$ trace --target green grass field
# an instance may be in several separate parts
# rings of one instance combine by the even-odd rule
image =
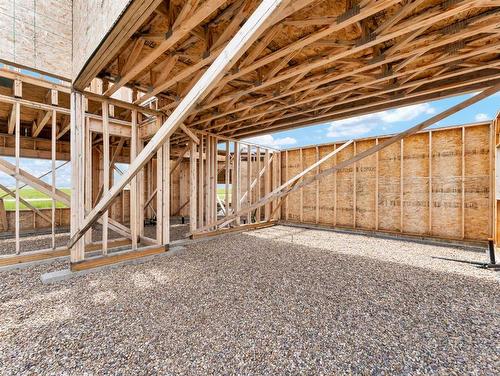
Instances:
[[[47,209],[52,207],[52,200],[47,196],[43,194],[32,188],[27,187],[20,190],[20,197],[28,202],[36,208],[41,209]],[[4,201],[5,208],[7,211],[11,211],[15,210],[15,198],[7,194],[2,190],[0,190],[0,197],[2,197]],[[57,201],[56,206],[58,208],[63,208],[67,207],[67,206]],[[60,190],[70,195],[70,188],[62,188]],[[26,209],[27,207],[22,203],[20,203],[20,209]],[[8,187],[14,192],[15,188]]]
[[[20,190],[20,197],[27,201],[33,206],[38,209],[50,209],[52,206],[52,200],[47,196],[43,194],[32,188],[27,187]],[[0,197],[3,197],[5,208],[8,211],[15,211],[15,198],[7,194],[2,190],[0,188]],[[223,201],[225,200],[225,188],[217,188],[217,194],[219,198]],[[58,208],[66,208],[67,206],[57,201],[56,206]],[[59,189],[68,194],[72,191],[68,188]],[[22,203],[20,203],[20,209],[27,209],[27,207]],[[231,203],[231,192],[229,192],[229,200]],[[14,192],[15,188],[8,187]]]

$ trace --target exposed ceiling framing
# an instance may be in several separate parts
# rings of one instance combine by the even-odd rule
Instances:
[[[394,107],[480,90],[500,81],[500,2],[492,0],[361,0],[318,0],[296,1],[290,0],[275,17],[270,26],[231,70],[190,115],[184,124],[188,127],[232,137],[240,138],[349,117]],[[212,62],[258,4],[258,0],[165,0],[109,61],[98,75],[105,81],[104,95],[110,96],[125,86],[133,89],[133,102],[138,105],[149,104],[169,115]],[[171,140],[184,145],[187,135],[180,132]]]

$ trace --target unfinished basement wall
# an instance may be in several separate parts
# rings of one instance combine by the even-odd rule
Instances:
[[[493,234],[494,196],[494,181],[493,124],[482,123],[421,132],[406,138],[355,164],[341,169],[325,178],[289,195],[282,208],[282,219],[292,222],[315,224],[335,227],[460,240],[486,241]],[[282,151],[282,183],[343,144],[337,143]],[[321,165],[316,171],[311,171],[306,177],[314,175],[383,141],[388,137],[378,137],[358,140]]]
[[[49,74],[69,80],[71,76],[72,26],[72,0],[0,0],[0,61],[10,64]],[[94,0],[87,3],[99,3]]]

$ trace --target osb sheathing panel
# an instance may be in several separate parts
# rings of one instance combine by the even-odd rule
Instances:
[[[375,228],[375,217],[376,198],[375,194],[376,190],[376,160],[377,156],[373,155],[362,160],[356,163],[356,225],[357,227],[370,229]],[[359,153],[375,145],[375,140],[368,140],[364,141],[356,142],[356,153]]]
[[[300,216],[301,200],[301,194],[300,190],[299,190],[292,193],[287,196],[285,208],[286,208],[284,219],[285,218],[288,220],[297,221],[301,220]],[[284,168],[286,171],[286,178],[287,180],[293,177],[302,171],[301,168],[301,156],[299,150],[295,150],[287,153],[287,158],[282,159],[288,159]]]
[[[131,0],[102,0],[98,1],[78,0],[73,0],[73,62],[72,69],[73,77],[76,78],[88,60],[99,46],[101,42],[116,22]]]
[[[319,218],[321,218],[323,223],[334,225],[335,195],[336,184],[335,186],[336,173],[333,174],[329,175],[319,181],[319,194],[320,198],[319,203]],[[319,151],[320,159],[326,155],[334,151],[335,147],[334,145],[330,145],[326,146],[320,146]],[[319,166],[319,173],[331,167],[335,164],[335,157],[332,157]]]
[[[68,79],[71,79],[72,23],[72,0],[0,0],[0,59],[10,63],[16,64]],[[95,1],[86,1],[86,3],[99,4]]]
[[[317,187],[316,183],[309,185],[302,188],[303,202],[303,221],[308,222],[314,222],[316,217],[316,198],[317,196],[316,191]],[[306,166],[310,166],[316,162],[316,148],[312,148],[308,149],[304,149],[302,153],[302,170]],[[309,178],[317,173],[317,169],[315,169],[309,173],[305,175],[305,179]]]
[[[428,224],[429,222],[429,133],[421,133],[407,139],[403,140],[403,167],[402,171],[403,175],[403,228],[405,232],[420,234],[427,234],[429,230]]]
[[[452,239],[485,240],[490,236],[491,217],[493,212],[490,191],[491,187],[490,154],[490,126],[483,124],[422,132],[411,136],[382,150],[378,153],[340,170],[320,180],[317,198],[315,182],[303,189],[302,208],[300,191],[290,194],[288,201],[288,206],[282,209],[283,219],[288,213],[288,220],[293,221],[381,231]],[[289,150],[282,153],[282,179],[289,179],[315,162],[316,145],[308,148]],[[320,172],[351,157],[354,152],[358,153],[384,141],[383,137],[357,141],[320,166]],[[341,145],[320,145],[318,154],[322,157]],[[304,162],[301,168],[301,154]],[[466,143],[462,149],[462,139]],[[314,213],[318,213],[317,222]]]
[[[378,229],[389,231],[400,231],[400,154],[400,143],[395,143],[384,149],[379,152],[379,177],[378,184],[379,188],[378,207]],[[380,138],[379,143],[384,141]]]
[[[464,224],[465,238],[476,236],[476,234],[487,237],[491,219],[489,215],[491,209],[490,188],[490,144],[486,141],[490,136],[490,130],[486,127],[476,127],[474,128],[466,128],[464,136],[465,140],[465,172],[464,191],[465,201],[464,210],[465,218],[469,218]]]
[[[355,166],[351,165],[343,168],[337,171],[337,180],[336,185],[337,189],[336,212],[336,224],[342,226],[354,226],[354,209],[353,192],[354,170]],[[354,154],[354,145],[352,144],[337,154],[337,163],[338,163],[351,158]]]

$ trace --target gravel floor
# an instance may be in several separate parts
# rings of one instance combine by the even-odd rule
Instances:
[[[500,317],[498,310],[498,281],[492,272],[477,269],[472,265],[431,258],[436,256],[479,259],[481,254],[455,249],[361,236],[277,226],[245,234],[234,234],[188,245],[182,253],[148,262],[94,273],[54,285],[41,285],[40,273],[66,266],[60,262],[0,274],[0,374],[208,374],[425,374],[499,374]]]
[[[32,236],[28,238],[20,238],[20,245],[21,253],[36,250],[48,249],[52,247],[52,240],[50,232],[48,234],[46,230],[42,230],[39,236]],[[170,235],[172,240],[184,239],[189,231],[189,225],[174,222],[171,226],[170,230]],[[0,255],[15,254],[15,239],[11,237],[11,238],[0,240]],[[66,245],[69,240],[69,232],[56,234],[56,247],[61,247]],[[152,225],[145,226],[145,235],[151,238],[156,238],[156,226]],[[101,226],[96,226],[93,231],[93,241],[99,241],[102,239],[102,230]],[[123,236],[112,231],[109,231],[108,239],[119,238]]]

